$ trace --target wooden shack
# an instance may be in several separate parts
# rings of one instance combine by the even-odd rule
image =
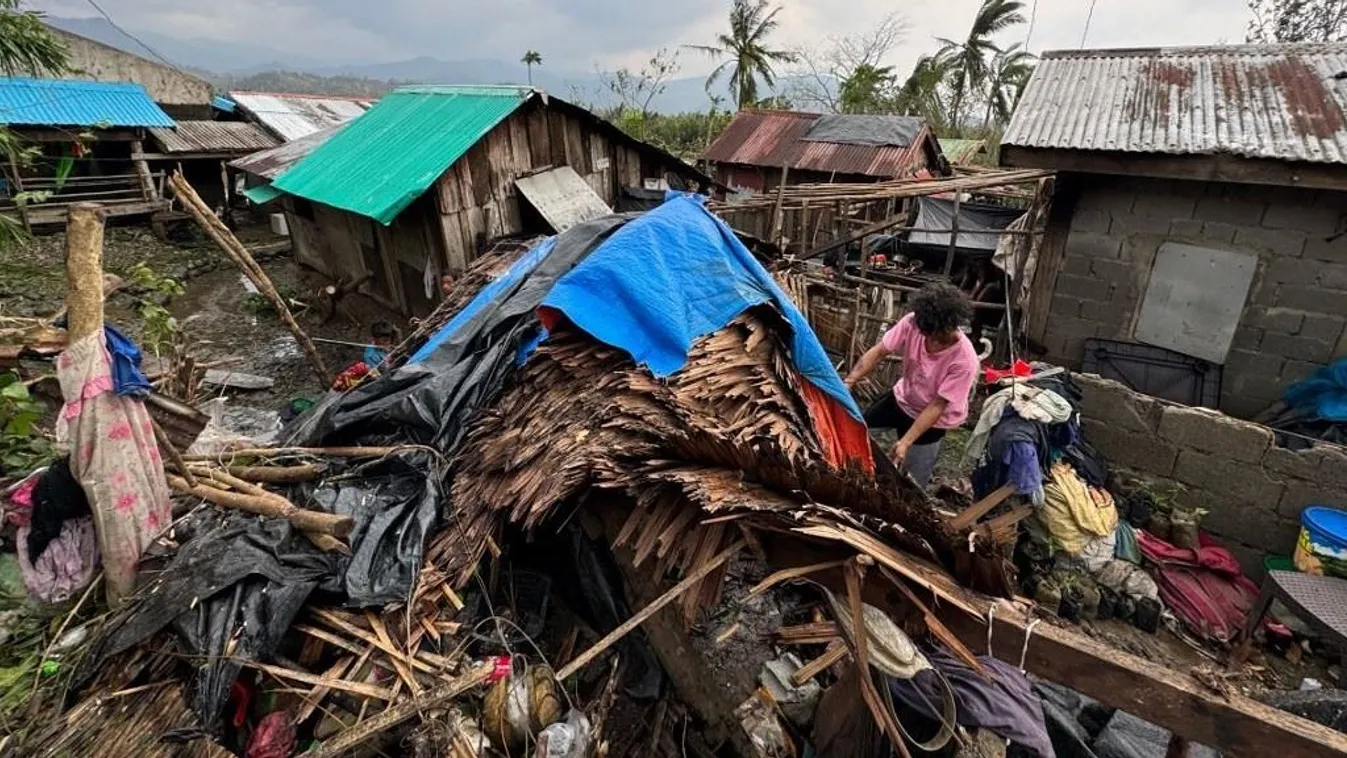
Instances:
[[[632,137],[591,112],[529,87],[416,86],[399,88],[274,177],[252,175],[251,182],[270,181],[248,191],[255,201],[276,200],[286,216],[298,260],[341,282],[366,279],[361,290],[390,307],[411,315],[428,314],[438,298],[437,275],[464,271],[491,239],[518,234],[551,233],[615,207],[623,187],[706,191],[712,179],[668,153]],[[242,170],[269,163],[264,153],[233,165]],[[520,182],[546,174],[542,181]]]

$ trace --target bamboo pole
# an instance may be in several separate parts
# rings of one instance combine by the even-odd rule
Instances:
[[[269,278],[231,231],[211,212],[179,171],[171,177],[170,182],[177,197],[183,201],[184,210],[194,217],[198,224],[246,275],[266,298],[292,333],[307,357],[320,381],[325,385],[331,380],[331,375],[312,341],[295,320],[293,315]]]
[[[102,330],[104,325],[102,260],[104,224],[96,204],[80,204],[71,207],[68,214],[66,256],[68,291],[66,300],[68,316],[67,344],[73,344],[86,337]]]

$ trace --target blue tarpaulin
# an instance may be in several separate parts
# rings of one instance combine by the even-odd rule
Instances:
[[[541,304],[561,311],[577,326],[600,341],[622,349],[660,378],[681,370],[695,341],[721,328],[752,306],[770,303],[787,319],[792,329],[791,358],[797,369],[813,384],[838,401],[855,419],[862,415],[805,318],[725,223],[708,212],[697,198],[680,194],[623,226],[555,284]]]
[[[804,316],[724,222],[705,209],[697,196],[671,192],[666,203],[624,224],[554,284],[541,303],[564,314],[575,325],[598,340],[621,349],[660,378],[681,370],[695,341],[719,329],[750,307],[770,302],[792,327],[791,360],[805,378],[836,401],[856,420],[863,417]],[[537,245],[482,291],[423,345],[408,361],[413,364],[424,362],[466,322],[535,269],[556,247],[554,236]],[[520,345],[520,362],[536,348],[546,334],[539,332]]]
[[[1289,406],[1298,410],[1309,412],[1326,421],[1337,422],[1347,422],[1347,358],[1342,358],[1325,367],[1319,369],[1305,379],[1289,386],[1284,392],[1283,400]]]

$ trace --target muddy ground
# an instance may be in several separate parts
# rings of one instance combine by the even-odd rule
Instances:
[[[162,301],[176,319],[190,349],[199,362],[227,362],[220,367],[275,379],[274,388],[262,391],[216,390],[227,406],[276,411],[295,398],[319,398],[327,388],[317,378],[284,324],[245,287],[241,273],[216,246],[189,226],[175,230],[173,243],[159,240],[146,227],[110,227],[105,233],[104,269],[125,278],[130,268],[144,261],[156,274],[179,281],[186,292]],[[19,316],[50,314],[62,308],[65,294],[64,233],[39,236],[4,252],[0,264],[0,314]],[[297,321],[312,337],[367,343],[370,324],[384,319],[408,331],[404,319],[361,295],[352,294],[343,301],[356,320],[339,315],[325,323],[314,310],[305,307],[329,281],[321,275],[298,265],[287,251],[258,256],[259,262],[282,295],[300,303],[295,309]],[[107,318],[139,342],[145,326],[137,310],[139,293],[117,292],[108,299]],[[333,373],[360,359],[362,347],[318,344],[317,348]],[[251,248],[261,248],[281,241],[260,224],[241,228],[236,234]],[[155,371],[156,357],[147,348],[147,371]]]

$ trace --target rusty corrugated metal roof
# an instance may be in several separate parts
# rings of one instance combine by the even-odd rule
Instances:
[[[151,136],[164,152],[170,154],[210,153],[246,154],[276,146],[279,141],[252,124],[243,122],[205,121],[179,121],[174,128],[150,128]]]
[[[804,138],[821,114],[781,111],[741,111],[702,156],[708,161],[774,168],[788,166],[793,169],[887,178],[906,175],[913,169],[929,131],[922,127],[918,137],[908,146],[884,146],[808,141]]]
[[[1048,52],[1043,55],[1017,107],[1002,144],[1030,148],[1182,154],[1231,154],[1245,157],[1347,164],[1347,44],[1303,44]]]
[[[260,151],[234,161],[229,166],[268,180],[273,180],[293,166],[341,129],[343,124],[324,129],[269,149]]]
[[[284,141],[290,141],[345,122],[361,115],[376,102],[378,98],[368,98],[234,91],[229,93],[229,97],[266,129]]]

